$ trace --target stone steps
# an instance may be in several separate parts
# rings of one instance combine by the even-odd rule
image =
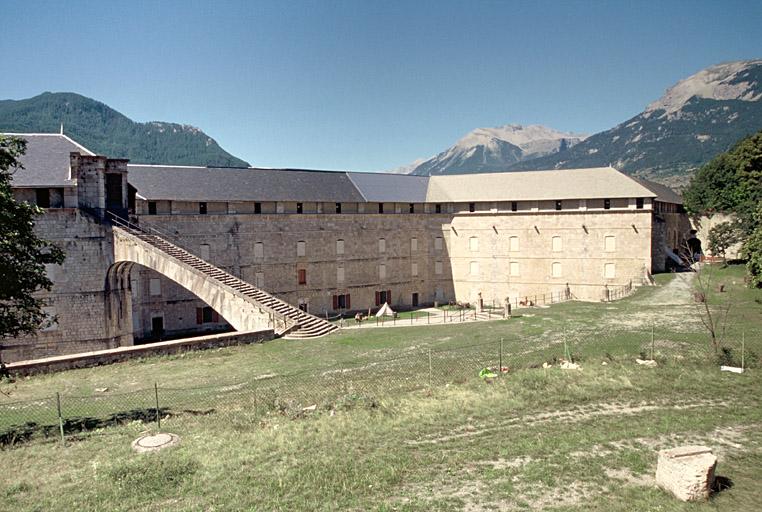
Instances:
[[[298,325],[295,329],[287,333],[286,337],[296,339],[314,338],[328,334],[338,329],[337,326],[325,320],[305,312],[269,294],[209,263],[157,235],[145,233],[136,229],[125,229],[133,235],[171,257],[176,259],[202,273],[208,278],[234,289],[258,304],[274,311]]]

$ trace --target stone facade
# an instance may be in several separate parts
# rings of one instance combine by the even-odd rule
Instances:
[[[48,275],[54,284],[52,291],[39,294],[45,299],[48,314],[58,319],[54,325],[32,336],[2,341],[2,359],[7,362],[69,353],[82,352],[131,345],[133,340],[129,312],[132,306],[129,291],[115,273],[107,279],[114,260],[113,238],[110,229],[80,209],[50,209],[37,220],[36,229],[40,236],[60,246],[66,254],[64,265],[48,265]],[[107,286],[109,279],[113,284]]]
[[[150,338],[208,333],[232,328],[251,330],[266,327],[252,309],[250,322],[235,312],[249,307],[198,283],[183,268],[175,268],[148,251],[131,250],[129,243],[116,244],[113,230],[106,221],[109,212],[123,217],[131,206],[134,222],[168,233],[169,241],[276,297],[318,316],[373,310],[388,301],[396,310],[452,301],[475,303],[480,294],[485,303],[500,306],[505,302],[569,292],[572,298],[600,301],[606,288],[641,284],[648,273],[663,270],[664,251],[673,237],[688,234],[687,217],[672,204],[654,202],[646,189],[638,189],[642,196],[605,199],[577,199],[462,202],[464,193],[454,202],[357,202],[234,201],[144,200],[129,184],[127,161],[71,152],[69,178],[76,176],[75,186],[62,189],[63,203],[53,194],[57,206],[76,199],[78,208],[49,208],[36,226],[41,236],[61,245],[67,256],[65,264],[47,269],[55,287],[44,296],[59,323],[35,336],[2,342],[2,358],[9,361],[125,346]],[[33,187],[14,189],[18,199],[34,201]],[[630,180],[610,169],[601,171],[611,179]]]
[[[502,212],[492,204],[473,205],[483,210],[470,212],[468,205],[442,205],[447,214],[423,213],[343,213],[360,209],[356,206],[342,209],[342,214],[321,213],[247,214],[197,214],[197,208],[184,207],[190,214],[137,216],[141,225],[155,227],[174,235],[173,241],[193,253],[292,304],[304,304],[309,311],[320,316],[376,308],[377,292],[392,292],[386,299],[397,309],[450,301],[475,302],[480,291],[486,304],[502,304],[503,300],[562,293],[568,287],[573,297],[585,300],[601,300],[605,286],[640,285],[652,264],[652,211],[649,203],[642,209],[631,207],[626,201],[607,210],[598,205],[569,201],[564,211],[554,211],[554,205],[535,205]],[[132,273],[137,337],[150,338],[151,316],[162,315],[168,334],[220,328],[225,319],[216,324],[197,324],[194,310],[206,305],[166,277],[145,269]],[[350,295],[349,308],[335,308],[336,295]],[[159,280],[158,295],[150,295],[150,280]],[[299,269],[306,272],[306,284],[298,284]],[[139,212],[148,210],[138,202]],[[175,210],[173,201],[166,210]],[[403,210],[392,205],[391,211]]]

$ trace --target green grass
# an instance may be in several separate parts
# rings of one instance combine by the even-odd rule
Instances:
[[[317,340],[285,341],[183,354],[22,379],[2,388],[11,395],[0,397],[0,425],[18,424],[33,411],[49,411],[35,421],[53,424],[49,437],[38,436],[2,451],[7,470],[0,478],[0,510],[496,510],[753,510],[762,499],[758,473],[762,470],[762,374],[754,368],[741,375],[720,372],[695,315],[695,307],[676,296],[673,307],[660,300],[680,276],[657,276],[660,287],[642,289],[627,299],[607,304],[571,303],[522,310],[519,318],[494,322],[347,331]],[[734,485],[705,504],[684,505],[653,486],[657,449],[691,442],[711,445],[720,456],[719,474],[731,478]],[[760,355],[761,291],[743,289],[742,268],[712,269],[728,290],[709,301],[732,299],[730,345],[737,347],[737,332],[745,332],[747,349]],[[153,382],[159,382],[163,429],[183,436],[180,446],[157,454],[137,455],[128,446],[142,431],[153,430]],[[65,414],[72,422],[65,448],[56,441],[55,404],[50,398],[58,390],[62,395]],[[540,364],[562,356],[564,338],[584,370],[541,369]],[[512,369],[490,385],[475,377],[482,366],[497,366],[501,338],[504,364]],[[645,368],[633,362],[640,352],[650,350],[653,323],[657,368]],[[84,421],[122,412],[109,427]],[[314,413],[301,410],[314,403]]]

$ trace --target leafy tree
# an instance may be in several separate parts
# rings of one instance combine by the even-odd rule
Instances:
[[[762,287],[762,204],[757,208],[756,217],[757,226],[746,241],[742,249],[742,255],[747,261],[746,265],[750,280],[750,285],[756,287]]]
[[[725,221],[714,226],[709,230],[708,237],[708,246],[711,253],[725,259],[727,250],[733,245],[740,241],[739,230],[735,223]]]
[[[14,137],[0,136],[0,339],[33,333],[37,330],[49,325],[51,321],[44,312],[44,300],[34,296],[35,292],[51,289],[52,285],[46,274],[45,264],[61,264],[64,259],[63,251],[49,242],[39,238],[34,232],[35,218],[44,211],[39,207],[15,200],[11,190],[11,178],[14,172],[23,168],[17,159],[24,153],[26,144],[24,140]]]
[[[733,213],[738,217],[741,237],[744,242],[742,253],[748,262],[747,266],[753,286],[762,286],[762,232],[762,214],[758,209],[762,201],[762,130],[742,140],[731,149],[715,158],[699,170],[684,193],[685,206],[689,213],[696,215],[710,214],[714,212]]]

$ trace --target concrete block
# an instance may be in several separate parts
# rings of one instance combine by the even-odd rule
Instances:
[[[656,476],[657,485],[670,492],[682,501],[693,501],[707,499],[714,481],[714,474],[717,462],[717,458],[707,446],[694,446],[679,447],[659,452]]]

